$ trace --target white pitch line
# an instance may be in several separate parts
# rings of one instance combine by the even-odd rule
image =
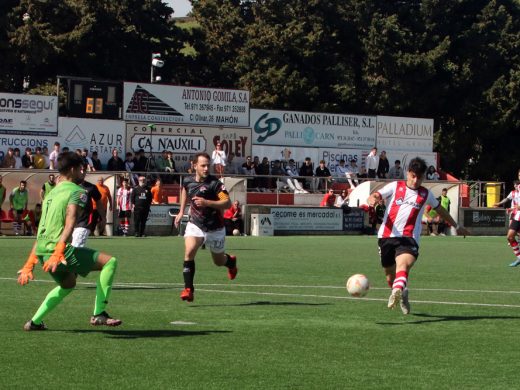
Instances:
[[[368,298],[366,297],[358,298],[347,296],[330,296],[326,295],[304,294],[277,293],[263,292],[239,291],[220,290],[200,289],[200,288],[196,291],[236,294],[245,294],[269,296],[277,296],[300,297],[323,298],[331,299],[350,300],[377,301],[387,302],[388,298]],[[437,304],[448,305],[474,306],[487,307],[497,307],[520,308],[520,305],[500,304],[473,303],[465,302],[430,301],[410,300],[411,303]]]
[[[366,297],[358,298],[347,296],[337,296],[310,294],[277,293],[269,292],[247,291],[218,290],[196,288],[198,291],[211,292],[215,293],[251,295],[288,297],[303,298],[336,299],[340,300],[365,301],[371,301],[386,302],[388,298],[368,298]],[[411,300],[411,303],[429,304],[450,305],[466,306],[489,307],[520,308],[520,305],[502,304],[473,303],[467,302],[432,301]],[[182,283],[115,283],[113,287],[137,287],[153,289],[156,285],[175,286],[182,286]],[[79,285],[84,285],[95,286],[97,283],[89,282],[78,282]],[[31,282],[50,283],[55,283],[54,281],[46,280],[35,280]],[[214,286],[221,285],[229,287],[231,285],[217,284],[199,284],[198,286],[202,285],[209,286]],[[0,280],[8,280],[13,281],[17,278],[0,278]],[[264,285],[267,287],[280,287],[275,285]],[[483,292],[478,290],[463,290],[468,291]],[[450,291],[446,290],[438,289],[437,291]],[[305,287],[303,286],[290,286],[293,287]],[[315,286],[305,286],[308,287],[317,287]],[[240,285],[244,287],[249,285]]]
[[[235,283],[231,284],[221,283],[198,283],[197,286],[211,286],[218,287],[218,286],[234,288],[238,287],[269,288],[292,288],[315,289],[337,289],[344,290],[345,286],[315,285],[286,285],[264,284],[243,284]],[[421,288],[413,288],[410,290],[417,291],[450,292],[469,293],[485,293],[508,294],[520,294],[520,291],[490,290],[460,289]],[[139,287],[152,289],[158,286],[170,286],[174,287],[179,286],[183,286],[183,283],[163,282],[116,282],[113,286],[130,287]],[[52,280],[33,280],[32,283],[38,282],[43,283],[56,283]],[[370,290],[390,290],[389,287],[372,287],[371,285]],[[77,285],[95,285],[95,282],[84,282],[78,281]],[[0,277],[0,280],[12,281],[16,281],[18,278],[12,278]]]

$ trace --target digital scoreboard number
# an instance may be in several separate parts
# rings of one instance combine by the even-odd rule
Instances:
[[[68,103],[67,107],[69,116],[84,118],[117,119],[121,119],[122,95],[122,83],[116,82],[74,79],[72,78],[68,80]]]

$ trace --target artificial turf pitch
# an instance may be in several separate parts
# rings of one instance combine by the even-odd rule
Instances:
[[[90,327],[89,320],[94,303],[96,273],[78,280],[77,289],[45,319],[50,330],[43,332],[25,332],[21,329],[54,284],[38,265],[35,274],[37,280],[24,287],[16,285],[16,272],[24,263],[33,241],[29,239],[0,238],[0,294],[2,301],[0,328],[0,388],[20,388],[213,389],[346,389],[351,388],[408,389],[509,389],[518,387],[518,343],[520,316],[520,268],[508,268],[513,256],[503,237],[424,237],[421,242],[420,258],[411,273],[409,282],[412,311],[408,317],[386,307],[389,291],[379,264],[376,238],[367,236],[321,237],[229,237],[226,249],[238,256],[239,273],[235,281],[227,281],[226,270],[213,265],[208,250],[200,251],[197,260],[195,301],[189,304],[178,299],[182,283],[183,239],[178,237],[136,239],[132,238],[90,239],[88,246],[116,255],[120,262],[108,313],[124,321],[119,328]],[[344,287],[346,278],[353,273],[366,273],[373,287],[365,299],[349,298]]]

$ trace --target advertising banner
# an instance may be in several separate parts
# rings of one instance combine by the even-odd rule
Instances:
[[[61,148],[67,147],[72,151],[85,148],[89,150],[89,156],[93,151],[97,151],[102,164],[106,164],[111,156],[112,149],[116,148],[123,158],[125,144],[124,121],[86,119],[61,117],[58,120],[59,127],[58,134],[53,136],[49,134],[37,136],[5,134],[0,134],[0,151],[6,151],[8,147],[19,148],[23,156],[25,147],[30,147],[34,150],[36,147],[47,148],[51,153],[54,142],[60,142]]]
[[[393,150],[423,152],[433,152],[433,139],[434,123],[433,119],[419,118],[393,117],[391,116],[377,116],[377,147],[381,150]]]
[[[110,120],[87,119],[59,117],[59,131],[57,139],[60,143],[62,148],[66,145],[72,151],[75,149],[81,149],[85,148],[89,150],[89,156],[95,151],[97,151],[102,164],[106,164],[111,157],[112,150],[115,149],[119,152],[120,157],[124,159],[124,121]],[[53,141],[52,141],[49,148],[52,148]]]
[[[490,227],[503,228],[507,226],[509,221],[508,217],[504,209],[481,209],[477,210],[473,209],[474,210],[464,210],[464,226],[472,228],[486,228]]]
[[[197,126],[166,124],[158,124],[152,127],[142,123],[126,123],[126,150],[134,153],[141,149],[147,153],[160,154],[163,150],[172,151],[175,162],[187,163],[190,156],[200,152],[206,152],[211,155],[218,141],[227,155],[232,152],[236,155],[236,162],[245,162],[245,157],[251,154],[251,128],[238,128],[206,126]]]
[[[0,133],[8,134],[27,135],[56,135],[58,127],[57,125],[58,115],[58,98],[55,96],[30,95],[22,94],[0,93]]]
[[[240,127],[249,126],[249,92],[244,90],[231,90],[152,84],[124,82],[123,117],[126,121],[137,121],[153,123],[174,123],[208,125],[235,126]]]
[[[310,231],[314,230],[319,231],[339,231],[343,230],[343,213],[342,209],[328,208],[271,208],[271,216],[273,220],[274,229],[277,231]]]
[[[169,214],[169,210],[171,209],[171,206],[165,205],[152,205],[149,213],[147,222],[147,226],[171,226],[172,222],[172,218]]]
[[[350,213],[344,213],[343,220],[343,231],[363,231],[364,229],[365,212],[361,209],[355,208],[351,208]]]
[[[253,145],[265,145],[323,147],[361,149],[369,149],[376,144],[376,117],[355,115],[322,113],[298,112],[270,110],[251,109],[251,125],[253,129]]]

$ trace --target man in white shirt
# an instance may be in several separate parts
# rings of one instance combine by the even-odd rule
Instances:
[[[366,158],[366,165],[368,173],[368,178],[376,178],[376,175],[379,163],[379,157],[377,153],[377,148],[375,147],[371,149],[371,151]]]
[[[355,188],[359,183],[358,178],[357,180],[359,173],[359,169],[354,159],[350,159],[350,164],[351,165],[347,166],[346,172],[346,176],[351,188]]]
[[[53,151],[50,153],[49,158],[49,169],[53,170],[57,169],[57,164],[58,156],[60,152],[60,144],[59,142],[55,142],[54,144]]]

